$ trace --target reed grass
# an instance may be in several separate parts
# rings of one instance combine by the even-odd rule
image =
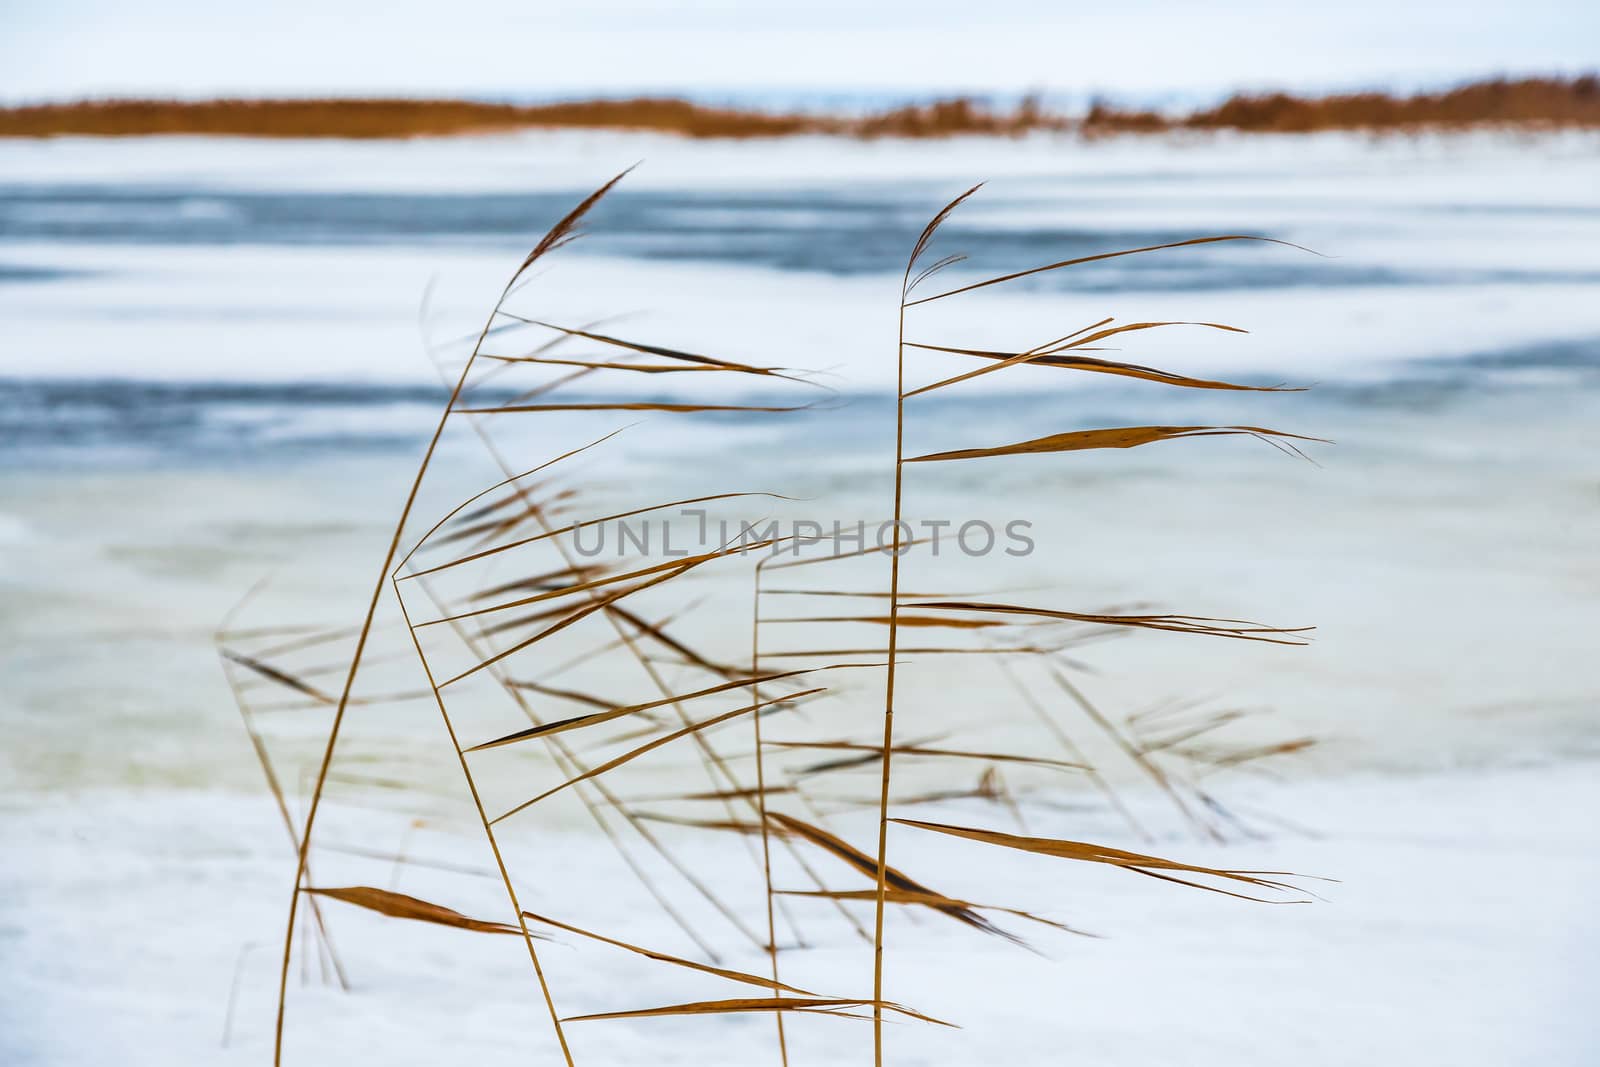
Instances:
[[[1591,128],[1600,124],[1600,77],[1588,74],[1576,77],[1506,79],[1496,78],[1466,83],[1448,89],[1404,95],[1370,91],[1311,97],[1279,92],[1239,93],[1216,105],[1179,116],[1166,116],[1146,111],[1121,109],[1104,101],[1091,108],[1082,125],[1086,132],[1152,132],[1179,128],[1199,131],[1230,130],[1270,133],[1304,133],[1324,130],[1403,131],[1466,129],[1475,127],[1540,128]]]
[[[0,137],[189,135],[367,139],[494,133],[520,129],[610,129],[664,133],[696,138],[766,138],[807,135],[914,138],[962,136],[1013,136],[1040,130],[1089,135],[1166,133],[1179,130],[1299,133],[1332,130],[1405,132],[1493,127],[1524,129],[1600,127],[1600,78],[1591,73],[1573,77],[1489,78],[1435,91],[1405,94],[1375,91],[1303,97],[1281,92],[1239,92],[1216,105],[1184,113],[1152,111],[1096,99],[1082,115],[1052,112],[1031,96],[1008,108],[971,96],[957,96],[854,115],[710,106],[679,98],[590,99],[527,105],[460,99],[218,99],[214,100],[106,99],[0,107]]]
[[[1248,436],[1301,456],[1294,442],[1317,439],[1255,426],[1153,426],[1069,431],[985,448],[950,450],[911,456],[906,455],[907,400],[936,391],[959,386],[980,376],[1026,367],[1115,374],[1176,387],[1254,391],[1263,390],[1080,355],[1077,350],[1119,334],[1189,325],[1234,332],[1237,328],[1213,323],[1144,322],[1117,326],[1108,318],[1020,352],[962,349],[934,343],[907,341],[908,311],[934,302],[962,297],[1024,278],[1122,256],[1150,254],[1221,242],[1261,240],[1241,235],[1206,237],[1057,261],[947,288],[931,296],[913,297],[915,290],[965,258],[956,253],[920,266],[943,225],[982,185],[964,191],[933,216],[913,245],[902,276],[896,354],[895,448],[892,507],[893,538],[888,583],[888,664],[885,675],[878,816],[873,984],[874,1063],[883,1065],[884,919],[890,884],[896,881],[888,864],[888,830],[890,821],[991,844],[1091,862],[1112,862],[1141,874],[1238,895],[1228,890],[1155,872],[1157,868],[1197,873],[1269,889],[1287,889],[1282,883],[1259,881],[1243,873],[1132,859],[1133,854],[1070,842],[1018,837],[993,831],[890,818],[895,729],[898,634],[904,624],[983,625],[987,616],[1052,620],[1213,636],[1291,645],[1303,644],[1306,627],[1274,627],[1238,620],[1171,614],[1112,614],[968,600],[928,600],[902,595],[900,582],[907,466],[920,463],[985,460],[1112,448],[1128,448],[1197,437]],[[908,352],[940,352],[990,360],[984,367],[918,387],[907,387]],[[1182,799],[1152,760],[1123,746],[1191,818]],[[1086,711],[1104,725],[1104,718],[1062,679]],[[905,607],[925,614],[901,615]]]
[[[322,759],[319,764],[297,850],[297,864],[289,907],[280,974],[274,1042],[274,1065],[281,1064],[288,975],[292,955],[295,924],[315,825],[328,775],[379,604],[419,492],[452,413],[460,399],[495,316],[489,315],[452,391],[420,461],[397,520],[364,616],[359,626],[354,649],[334,713]],[[578,205],[538,242],[507,282],[494,306],[497,312],[519,280],[535,262],[570,239],[585,214],[621,178],[620,174]],[[523,935],[567,1063],[572,1064],[550,993],[544,981],[532,938],[523,924]],[[503,864],[499,863],[508,894],[514,899],[515,894]],[[438,690],[430,677],[430,687]]]
[[[921,396],[1003,372],[1107,374],[1154,386],[1271,394],[1289,387],[1244,385],[1091,356],[1107,340],[1163,329],[1235,330],[1217,323],[1099,321],[1022,351],[955,347],[909,336],[919,307],[1086,262],[1252,238],[1224,235],[1055,262],[916,295],[961,257],[924,264],[943,224],[977,186],[937,213],[911,248],[900,289],[891,545],[809,558],[796,537],[765,535],[663,560],[584,562],[572,551],[583,525],[701,504],[744,510],[791,498],[772,489],[713,490],[676,500],[634,499],[602,508],[567,477],[576,460],[609,447],[626,426],[574,444],[552,441],[537,466],[517,471],[495,435],[508,422],[648,417],[671,420],[734,410],[760,419],[804,417],[814,385],[797,370],[721,358],[518,314],[506,306],[536,264],[574,239],[584,215],[618,183],[619,174],[556,224],[514,271],[470,345],[402,506],[366,611],[356,626],[267,628],[247,642],[229,617],[217,638],[243,721],[298,856],[278,988],[275,1063],[283,1060],[287,989],[300,898],[307,898],[321,955],[333,956],[319,906],[327,900],[397,920],[522,939],[562,1060],[581,1060],[567,1023],[740,1013],[771,1014],[776,1062],[789,1065],[799,1018],[871,1019],[875,1064],[885,1063],[884,1016],[944,1023],[885,996],[886,914],[891,910],[1032,948],[1002,921],[1076,936],[1077,927],[1026,910],[939,891],[940,873],[914,875],[890,863],[890,826],[1014,852],[1118,868],[1144,877],[1257,901],[1302,900],[1292,876],[1204,865],[1028,831],[1031,800],[1006,774],[1082,778],[1142,842],[1153,839],[1105,768],[1066,728],[1065,712],[1088,724],[1204,838],[1226,840],[1225,826],[1244,827],[1202,780],[1303,750],[1309,738],[1237,745],[1219,739],[1244,712],[1178,703],[1118,718],[1088,698],[1074,676],[1076,649],[1110,633],[1164,632],[1297,646],[1308,641],[1308,629],[1144,609],[1046,606],[966,588],[935,571],[902,585],[903,557],[922,542],[902,535],[912,478],[937,478],[946,464],[1066,462],[1068,454],[1212,438],[1245,438],[1296,456],[1313,437],[1247,424],[1076,429],[987,446],[909,454],[905,442]],[[314,829],[349,708],[422,697],[439,713],[511,915],[483,917],[376,885],[317,886],[310,877]],[[524,907],[509,844],[563,797],[576,798],[666,918],[681,930],[701,959],[638,944],[578,915],[554,919]],[[1052,748],[1017,750],[982,739],[896,735],[897,680],[921,666],[967,655],[996,663],[995,692],[1014,691]],[[536,946],[559,932],[646,962],[757,988],[737,996],[567,1014]],[[807,946],[798,918],[810,900],[872,946],[872,990],[812,991],[785,982],[782,958]],[[256,720],[252,685],[291,695],[284,709],[333,712],[298,827]],[[465,424],[501,475],[417,533],[412,515],[446,429]],[[354,696],[385,594],[393,600],[427,689]],[[664,834],[733,834],[760,877],[761,901],[732,900],[718,878],[676,856]],[[720,937],[689,920],[670,885],[624,844],[617,818],[764,960],[764,975],[726,965]],[[727,613],[702,610],[693,583],[712,573],[749,575],[749,664],[702,641],[729,626]],[[801,399],[725,404],[695,394],[703,374],[736,375]],[[902,808],[938,802],[980,806],[1013,822],[1017,831],[902,817]],[[666,793],[630,799],[619,783],[640,764],[692,752]],[[882,670],[880,737],[861,740],[851,678]],[[782,638],[818,627],[867,629],[876,638],[832,647],[787,647]],[[607,395],[604,382],[635,373],[659,377],[670,386],[649,402]],[[831,821],[828,810],[874,809],[876,840],[863,848]],[[492,768],[542,752],[541,780],[496,781]],[[976,360],[975,369],[918,385],[923,359]],[[874,798],[827,797],[827,784],[874,772]],[[908,762],[937,771],[936,786],[915,793],[901,786]],[[349,641],[346,659],[306,667],[293,658]],[[600,685],[567,680],[577,665],[608,667]],[[888,563],[887,587],[862,588],[862,576]],[[404,842],[397,854],[370,853],[399,865],[410,862]],[[517,383],[483,400],[485,381]],[[918,644],[902,640],[905,629],[936,635]],[[840,888],[826,874],[843,870],[854,884]],[[873,907],[870,931],[851,908]],[[748,736],[730,753],[716,739]],[[793,938],[780,944],[780,915]]]

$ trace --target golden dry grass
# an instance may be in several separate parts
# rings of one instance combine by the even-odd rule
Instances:
[[[1318,98],[1275,93],[1237,95],[1212,108],[1198,111],[1175,123],[1190,130],[1229,129],[1260,132],[1309,132],[1334,129],[1394,131],[1492,126],[1527,127],[1600,127],[1600,78],[1592,74],[1574,78],[1495,79],[1466,84],[1443,91],[1397,96],[1381,92],[1347,93]],[[1101,120],[1115,122],[1110,115]]]
[[[918,138],[963,135],[1012,135],[1038,130],[1075,130],[1086,134],[1157,133],[1180,129],[1298,132],[1339,129],[1396,131],[1491,126],[1531,128],[1600,126],[1600,77],[1484,79],[1439,91],[1405,96],[1376,91],[1315,97],[1275,93],[1244,93],[1185,115],[1127,108],[1099,100],[1080,118],[1049,112],[1033,96],[1010,108],[998,108],[975,97],[954,97],[853,115],[711,106],[673,97],[580,100],[527,105],[456,99],[223,99],[196,101],[149,99],[72,101],[0,108],[0,137],[127,136],[169,134],[299,138],[397,138],[482,133],[531,128],[611,129],[659,132],[698,138],[767,138],[807,134]]]
[[[1187,325],[1233,331],[1217,323],[1099,321],[1020,352],[907,342],[906,324],[921,304],[975,296],[1007,282],[1102,259],[1255,238],[1217,236],[1050,263],[911,297],[958,256],[919,269],[942,224],[977,187],[940,210],[913,246],[901,284],[894,470],[893,547],[800,559],[797,538],[766,533],[664,561],[581,563],[573,553],[587,504],[582,486],[562,487],[567,462],[631,429],[617,428],[518,473],[502,455],[490,428],[555,412],[680,417],[731,410],[782,418],[811,405],[709,405],[689,391],[649,404],[606,394],[597,384],[630,374],[717,373],[797,390],[815,387],[792,369],[739,362],[518,316],[504,306],[546,256],[566,246],[621,174],[574,207],[530,252],[503,287],[456,372],[439,365],[450,394],[410,482],[364,613],[349,627],[237,630],[225,619],[216,637],[244,724],[279,805],[296,859],[278,986],[274,1062],[283,1062],[289,968],[299,930],[302,964],[312,950],[332,955],[320,904],[329,901],[399,920],[523,938],[532,972],[528,997],[542,1000],[555,1053],[577,1063],[565,1023],[727,1013],[771,1014],[779,1064],[788,1064],[784,1020],[817,1015],[872,1019],[875,1062],[884,1063],[884,1015],[939,1022],[887,998],[882,967],[887,909],[923,909],[1024,948],[1027,943],[983,914],[990,911],[1076,934],[1072,927],[1028,912],[947,895],[889,862],[890,826],[957,839],[951,848],[987,847],[1102,866],[1250,900],[1288,900],[1298,887],[1272,872],[1206,866],[1075,840],[1033,836],[1001,771],[1083,774],[1146,837],[1047,704],[1076,708],[1202,832],[1219,841],[1223,810],[1196,780],[1206,772],[1300,750],[1306,738],[1232,749],[1211,736],[1241,712],[1188,715],[1189,705],[1118,723],[1089,701],[1065,674],[1064,648],[1095,635],[1156,631],[1301,646],[1307,630],[1210,617],[995,602],[986,591],[952,591],[943,574],[901,585],[903,494],[964,461],[1068,462],[1073,454],[1201,438],[1249,436],[1296,455],[1303,436],[1251,425],[1130,427],[1075,430],[990,447],[907,455],[905,426],[926,417],[916,398],[935,389],[956,391],[974,377],[1032,366],[1133,378],[1150,386],[1234,390],[1242,403],[1276,391],[1081,356],[1091,342]],[[311,852],[332,847],[315,833],[349,708],[421,696],[438,712],[506,900],[501,917],[483,917],[372,885],[317,886]],[[702,960],[641,947],[588,920],[582,927],[525,910],[502,844],[509,834],[538,835],[545,802],[560,792],[576,798]],[[896,708],[896,677],[918,669],[918,658],[958,655],[999,664],[1066,758],[896,735],[895,717],[919,727],[919,707]],[[763,995],[569,1014],[535,944],[555,939],[533,923],[651,961],[759,988]],[[783,982],[780,959],[807,946],[789,904],[830,906],[875,953],[871,987],[815,994]],[[302,815],[293,816],[256,715],[259,688],[295,700],[283,710],[316,710],[327,721]],[[418,536],[413,513],[447,427],[473,432],[504,478],[461,501]],[[752,551],[749,668],[703,646],[707,634],[744,620],[676,596],[696,575],[742,567]],[[735,905],[715,869],[684,862],[663,833],[719,831],[748,847],[762,878],[762,899]],[[383,602],[394,604],[427,690],[382,696],[355,695],[357,677],[384,658],[368,650]],[[723,816],[703,819],[641,809],[613,787],[622,769],[669,746],[688,755],[670,793],[649,803],[716,802]],[[877,774],[875,835],[833,828],[808,789],[816,779],[863,766]],[[869,625],[877,639],[851,652],[768,648],[767,658],[801,656],[801,665],[763,669],[763,624]],[[808,714],[829,702],[858,713],[839,678],[857,668],[883,669],[881,740],[856,741],[865,717],[829,727]],[[770,978],[720,965],[716,936],[689,923],[672,902],[686,888],[711,905],[737,937],[769,958]],[[855,559],[878,567],[869,588],[762,588],[762,572]],[[895,817],[906,804],[965,799],[1008,813],[1023,833]],[[591,691],[561,681],[566,641],[616,667]],[[611,517],[657,513],[689,503],[780,496],[752,490],[661,502],[645,497]],[[971,357],[978,369],[914,388],[930,352]],[[910,762],[949,769],[936,791],[909,795],[893,773]],[[553,775],[505,777],[501,757],[543,749]],[[293,657],[333,642],[354,643],[346,659],[308,669]],[[1008,661],[1039,664],[1056,686],[1030,685],[1009,671]],[[588,401],[528,403],[582,379]],[[819,597],[777,617],[764,612],[762,597]],[[801,888],[774,887],[772,856],[785,856]],[[479,388],[502,373],[519,378],[508,401]],[[737,750],[712,742],[746,719],[753,730]],[[675,599],[662,619],[642,605],[651,589]],[[781,729],[807,731],[786,739],[763,737],[762,719],[772,714]],[[903,630],[936,631],[937,645],[902,645]],[[576,360],[552,354],[577,341],[600,349]],[[641,867],[633,850],[653,853],[672,873]],[[871,933],[846,905],[872,907]],[[871,606],[859,612],[837,606],[860,596]],[[780,947],[778,915],[796,938]],[[638,835],[626,845],[613,819]],[[667,376],[690,387],[704,378]],[[549,714],[564,702],[577,713]]]

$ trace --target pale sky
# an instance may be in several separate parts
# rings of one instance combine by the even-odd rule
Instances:
[[[1288,0],[1104,0],[1091,4],[1059,0],[815,0],[800,5],[727,0],[650,3],[634,0],[277,0],[259,5],[210,0],[0,0],[0,98],[7,102],[103,95],[477,95],[548,96],[643,89],[707,94],[972,90],[1138,93],[1431,84],[1493,73],[1575,72],[1600,68],[1600,4],[1590,0],[1457,1],[1337,0],[1307,5]]]

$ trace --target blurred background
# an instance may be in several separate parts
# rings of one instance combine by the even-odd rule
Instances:
[[[889,993],[966,1029],[895,1028],[896,1063],[1237,1063],[1586,1064],[1594,1062],[1597,700],[1600,371],[1600,13],[1583,3],[1278,5],[816,4],[278,4],[271,9],[18,1],[0,11],[0,726],[1,1059],[9,1063],[266,1062],[292,852],[216,655],[216,631],[354,626],[463,348],[542,231],[612,175],[638,164],[517,299],[521,314],[736,360],[817,372],[829,401],[790,415],[563,415],[496,431],[515,470],[626,424],[581,470],[597,514],[637,501],[757,488],[795,496],[762,516],[848,523],[886,516],[894,442],[896,291],[911,243],[933,212],[977,181],[986,183],[941,232],[949,285],[1074,257],[1226,233],[1279,239],[1183,248],[1044,274],[925,319],[925,341],[1014,352],[1100,319],[1226,323],[1249,333],[1176,328],[1131,336],[1109,358],[1305,393],[1200,392],[1036,368],[982,378],[959,402],[929,398],[911,432],[921,452],[1112,425],[1259,424],[1325,439],[1300,460],[1241,439],[987,462],[913,483],[908,515],[1029,523],[1038,550],[1020,559],[951,559],[920,581],[1019,590],[1083,609],[1120,605],[1318,627],[1313,645],[1295,649],[1167,635],[1091,644],[1074,655],[1095,698],[1122,719],[1172,705],[1249,710],[1239,745],[1316,741],[1215,781],[1240,820],[1223,841],[1195,832],[1121,769],[1145,842],[1055,775],[1013,775],[1031,829],[1237,867],[1323,874],[1319,904],[1277,909],[1003,859],[960,886],[1105,936],[1040,943],[1050,961],[912,924]],[[398,935],[366,913],[329,912],[354,979],[352,992],[296,963],[291,1058],[509,1062],[553,1054],[517,955],[454,930]],[[433,708],[375,701],[351,716],[349,799],[329,828],[334,876],[406,888],[489,863]],[[555,815],[520,862],[552,899],[607,901],[636,940],[690,955],[696,947],[626,894],[578,809]],[[768,1021],[644,1021],[589,1025],[575,1040],[580,1063],[764,1063]],[[1017,750],[1038,741],[997,680],[931,661],[907,682],[916,733]],[[466,428],[456,428],[423,485],[413,534],[502,475]],[[610,965],[558,946],[554,962],[577,1013],[680,1000],[669,973],[616,994]],[[264,719],[292,819],[301,819],[327,720]],[[807,1020],[795,1061],[869,1062],[864,1025]],[[403,636],[388,630],[373,693],[419,685]],[[860,945],[818,932],[819,975],[862,978]],[[499,882],[471,878],[424,895],[491,914]],[[734,885],[751,874],[692,832],[683,853]],[[696,634],[720,658],[747,656],[747,617]],[[705,578],[707,602],[747,613],[748,578]],[[730,405],[795,397],[738,385],[702,392]],[[609,395],[650,402],[674,391],[641,374]],[[406,804],[360,801],[387,775],[415,791]],[[840,806],[847,837],[870,841],[871,812]],[[673,780],[669,759],[632,782],[641,796]],[[967,856],[906,840],[907,862]],[[437,862],[400,878],[411,853]]]

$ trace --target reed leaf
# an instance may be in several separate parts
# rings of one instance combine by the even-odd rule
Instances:
[[[1301,645],[1309,643],[1307,639],[1294,636],[1316,629],[1310,626],[1286,628],[1267,626],[1250,621],[1181,615],[1121,615],[1086,613],[1013,605],[960,601],[915,604],[918,609],[976,612],[993,612],[1095,624],[1180,632],[1282,644]]]
[[[602,574],[599,578],[587,579],[529,596],[456,614],[418,622],[419,628],[453,622],[560,598],[630,581],[646,580],[689,570],[706,563],[771,545],[773,541],[768,540],[718,549],[690,556],[678,557],[632,571]]]
[[[873,1004],[872,1000],[814,997],[774,997],[770,998],[740,998],[669,1005],[653,1008],[628,1010],[567,1017],[564,1022],[667,1016],[745,1013],[752,1012],[795,1012],[817,1014],[838,1014],[817,1009],[859,1007]],[[955,1025],[889,1002],[881,1002],[882,1008],[917,1020],[950,1027]]]
[[[785,500],[790,499],[779,494],[762,492],[731,492],[700,496],[642,507],[549,529],[541,533],[480,551],[429,568],[414,570],[399,577],[404,580],[431,574],[573,532],[585,527],[690,504],[746,497],[762,497]],[[584,568],[569,565],[566,569],[575,572]]]
[[[524,323],[556,331],[570,337],[578,337],[603,344],[702,366],[711,369],[766,376],[786,377],[779,372],[785,368],[762,367],[669,348],[657,345],[625,340],[580,329],[565,327],[538,320],[516,316],[508,316]]]
[[[638,373],[654,374],[722,372],[731,368],[704,366],[688,366],[669,364],[648,364],[619,361],[596,361],[534,356],[513,356],[484,353],[480,358],[508,364],[525,364],[587,368],[593,370],[620,370]]]
[[[1014,763],[1068,770],[1085,770],[1088,766],[1083,763],[1004,753],[938,748],[915,745],[894,745],[891,751],[897,755],[952,758]],[[882,746],[836,741],[800,742],[767,741],[768,746],[790,749],[835,750],[869,753],[875,759],[881,757]]]
[[[1252,426],[1139,426],[1066,432],[1001,446],[941,452],[906,458],[903,462],[912,463],[985,458],[1016,455],[1052,453],[1099,449],[1136,447],[1161,441],[1210,436],[1247,436],[1271,443],[1275,439],[1282,441],[1312,441],[1326,443],[1323,439]]]
[[[880,875],[879,865],[873,858],[850,845],[842,839],[815,825],[780,812],[768,811],[768,819],[783,831],[808,841],[838,858],[868,878],[877,881]],[[1001,937],[1016,944],[1023,944],[1018,938],[990,922],[969,908],[956,905],[930,904],[931,908],[975,929]],[[883,865],[882,876],[891,888],[926,895],[932,898],[949,899],[892,867]]]
[[[816,997],[812,992],[769,979],[734,970],[697,962],[656,950],[646,948],[528,911],[522,913],[524,918],[612,946],[647,958],[742,983],[793,994],[800,997]]]
[[[1303,391],[1303,388],[1277,384],[1268,386],[1250,385],[1187,376],[1142,365],[1079,355],[1062,355],[1058,351],[1035,351],[1013,354],[997,351],[971,349],[907,342],[907,347],[926,351],[974,356],[998,361],[991,366],[936,382],[907,392],[906,398],[913,397],[1017,365],[1041,366],[1126,377],[1186,388],[1238,391],[1273,392]],[[1121,329],[1128,330],[1177,325],[1194,325],[1241,333],[1246,331],[1220,324],[1192,322],[1134,323]]]
[[[586,564],[578,566],[565,566],[541,573],[476,590],[467,597],[468,601],[476,601],[511,592],[547,592],[570,585],[574,581],[585,581],[608,572],[610,564]],[[427,572],[413,572],[401,578],[420,576]],[[559,579],[567,579],[564,583]]]
[[[750,704],[699,722],[692,722],[682,728],[631,750],[566,781],[524,802],[492,821],[499,822],[569,787],[611,771],[675,740],[731,720],[739,716],[757,711],[763,707],[786,700],[791,700],[825,691],[819,688],[791,696]]]
[[[521,935],[523,931],[519,927],[501,922],[474,919],[446,907],[403,894],[368,886],[352,886],[332,888],[305,887],[303,892],[344,902],[392,917],[413,920],[478,932],[500,934]]]
[[[308,696],[319,704],[333,705],[338,702],[335,698],[325,693],[299,678],[271,665],[228,648],[222,648],[219,653],[227,659],[244,667],[268,680]]]
[[[583,402],[540,404],[510,404],[485,408],[457,408],[458,412],[465,414],[493,414],[574,411],[654,411],[680,413],[718,412],[791,412],[807,410],[813,405],[768,406],[750,405],[724,405],[699,403],[645,402]]]
[[[661,699],[639,704],[614,707],[607,711],[557,720],[510,734],[465,749],[470,753],[596,725],[629,715],[661,707],[689,701],[753,684],[751,679],[739,679],[690,692],[671,694]],[[775,673],[753,680],[762,683],[778,679],[798,676],[830,668],[822,667]]]
[[[900,627],[917,628],[982,629],[998,626],[1019,625],[1003,621],[901,615],[892,621]],[[864,616],[819,616],[767,618],[760,621],[767,623],[863,623],[888,626],[892,620],[890,616]]]
[[[1067,933],[1091,937],[1098,936],[1023,910],[954,899],[934,894],[922,893],[890,888],[884,895],[887,903],[933,907],[951,907],[1000,912],[1040,924]],[[875,889],[857,890],[775,890],[781,895],[835,900],[873,902],[877,895]]]
[[[1171,249],[1228,242],[1245,241],[1269,243],[1319,255],[1311,249],[1282,240],[1255,235],[1217,235],[1073,258],[991,278],[904,303],[903,307],[908,308],[1022,278],[1082,264]],[[973,189],[944,210],[946,214],[976,189]]]
[[[1079,841],[1019,836],[996,831],[897,818],[891,821],[914,828],[972,840],[987,844],[1061,858],[1110,865],[1141,874],[1243,899],[1267,903],[1292,903],[1305,901],[1273,900],[1239,893],[1157,872],[1176,872],[1203,876],[1277,892],[1298,892],[1296,886],[1262,876],[1297,877],[1279,872],[1250,871],[1215,868],[1184,863]]]

